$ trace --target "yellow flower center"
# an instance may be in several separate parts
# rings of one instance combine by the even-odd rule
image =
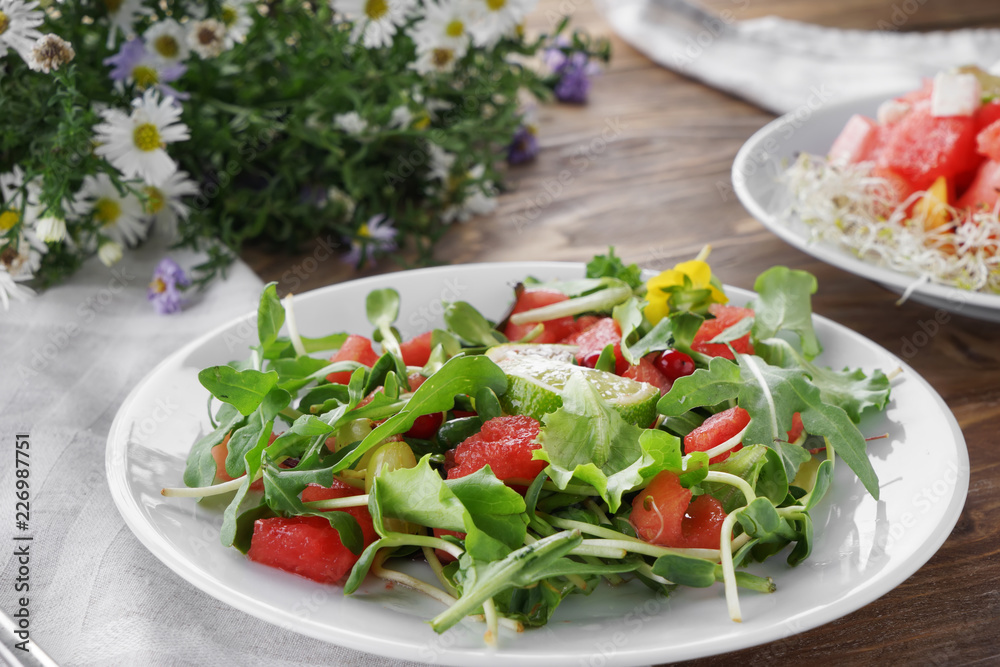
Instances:
[[[445,28],[445,32],[449,37],[456,38],[461,37],[464,33],[465,29],[464,24],[461,20],[456,19],[449,22]]]
[[[358,230],[358,236],[364,238],[370,238],[371,235],[369,227],[367,223],[363,223]]]
[[[139,125],[134,129],[133,136],[133,140],[136,147],[145,152],[153,151],[162,147],[162,140],[157,126],[151,123],[144,123]]]
[[[154,68],[144,65],[139,65],[132,70],[132,77],[136,85],[141,91],[159,83],[159,74]]]
[[[104,197],[97,200],[94,207],[94,218],[104,227],[114,226],[121,214],[121,207],[119,203],[111,198]]]
[[[454,52],[452,49],[442,48],[434,48],[431,55],[431,62],[436,68],[441,69],[447,66],[454,59]]]
[[[486,4],[490,11],[494,11],[494,12],[502,10],[506,6],[507,2],[506,0],[485,0]]]
[[[20,213],[10,210],[4,210],[0,215],[0,231],[7,231],[14,227],[20,220]]]
[[[173,58],[178,55],[180,48],[178,43],[175,38],[171,35],[164,34],[159,36],[154,42],[154,49],[162,56],[166,58]]]
[[[387,0],[367,0],[365,4],[364,14],[371,20],[378,20],[385,16],[388,12],[389,8]]]
[[[164,208],[166,201],[166,197],[163,192],[159,188],[152,186],[147,186],[143,189],[147,197],[145,204],[145,211],[150,214],[155,214],[159,212]]]
[[[238,14],[236,9],[229,5],[223,5],[221,12],[221,18],[222,22],[227,28],[232,26],[236,21],[238,17]]]
[[[109,13],[116,13],[120,8],[123,0],[103,0],[104,4],[106,8]]]
[[[151,289],[156,293],[161,293],[166,291],[166,283],[160,278],[155,278],[149,285],[150,289]]]
[[[3,34],[9,28],[10,21],[8,17],[4,12],[0,11],[0,34]]]

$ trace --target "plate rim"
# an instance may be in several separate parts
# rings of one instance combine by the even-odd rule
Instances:
[[[836,246],[805,237],[779,221],[777,216],[767,211],[748,185],[748,177],[743,167],[752,161],[754,153],[784,125],[797,122],[793,111],[776,118],[755,132],[738,150],[731,169],[731,180],[738,199],[751,215],[767,229],[793,247],[830,265],[871,281],[892,286],[902,292],[914,286],[920,278],[893,269],[865,261]],[[1000,295],[967,290],[931,282],[922,282],[913,287],[912,296],[923,295],[948,302],[971,305],[1000,313]],[[814,123],[827,115],[854,110],[889,99],[894,93],[890,92],[860,97],[825,106],[810,116],[804,123]],[[759,169],[775,161],[770,155],[766,163],[758,165]],[[976,317],[970,313],[958,313]]]
[[[256,316],[256,311],[250,311],[210,330],[171,353],[146,374],[129,393],[116,414],[109,431],[105,454],[106,478],[116,507],[132,533],[149,552],[183,580],[225,604],[279,628],[315,638],[326,643],[394,659],[413,660],[414,646],[380,635],[377,653],[368,636],[342,630],[332,638],[330,628],[313,620],[296,617],[292,614],[219,582],[215,578],[189,566],[189,559],[167,541],[145,520],[135,499],[128,492],[127,462],[129,439],[116,437],[127,415],[143,390],[162,369],[201,347],[226,330]],[[874,341],[827,317],[814,313],[814,317],[855,343],[870,345],[884,353],[901,367],[908,380],[919,383],[939,408],[955,440],[958,472],[953,492],[934,533],[886,576],[876,578],[851,596],[850,608],[846,612],[833,603],[812,609],[806,622],[797,627],[794,633],[781,632],[780,624],[759,630],[748,642],[745,634],[721,640],[718,649],[707,653],[695,649],[681,654],[669,654],[670,646],[625,650],[606,656],[605,665],[623,667],[667,660],[674,661],[713,656],[749,648],[806,632],[851,614],[896,588],[931,559],[952,533],[966,502],[971,474],[967,443],[955,416],[933,386],[904,361]],[[537,653],[527,654],[512,646],[493,652],[483,649],[447,649],[437,654],[436,664],[467,665],[470,660],[482,665],[547,665],[579,663],[579,656],[559,657]],[[366,277],[322,287],[296,296],[318,298],[323,292],[341,290],[347,285],[364,285],[402,274],[423,273],[447,273],[467,267],[498,270],[553,268],[580,271],[584,263],[545,261],[520,261],[516,262],[490,262],[440,266]],[[745,298],[754,293],[750,290],[725,284],[726,293]],[[428,629],[428,642],[438,636]]]

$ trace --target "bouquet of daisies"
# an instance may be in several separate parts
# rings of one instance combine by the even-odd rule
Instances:
[[[201,250],[206,258],[190,279],[168,281],[171,288],[203,284],[225,268],[245,242],[258,241],[295,251],[311,241],[339,249],[345,260],[359,266],[391,253],[407,262],[428,261],[433,244],[451,223],[493,210],[505,160],[522,163],[537,152],[535,132],[525,115],[524,97],[583,103],[597,60],[608,60],[608,43],[565,33],[565,20],[549,35],[528,39],[520,26],[536,0],[334,0],[327,2],[223,0],[82,0],[75,2],[0,0],[0,301],[4,305],[65,278],[94,253],[109,267],[151,234],[164,234],[178,245]]]

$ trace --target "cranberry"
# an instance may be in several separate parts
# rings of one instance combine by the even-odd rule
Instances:
[[[690,356],[677,350],[670,349],[661,353],[657,358],[655,364],[658,369],[664,375],[672,382],[681,377],[691,375],[696,369],[694,362]]]
[[[583,356],[580,360],[580,364],[586,367],[591,368],[596,368],[597,363],[601,355],[602,351],[600,350],[595,350]]]
[[[433,437],[444,421],[444,413],[431,413],[433,414],[423,415],[416,418],[411,428],[406,432],[406,436],[419,439],[429,439]]]

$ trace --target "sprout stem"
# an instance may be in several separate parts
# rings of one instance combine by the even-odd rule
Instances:
[[[568,300],[515,314],[510,317],[510,322],[515,325],[537,322],[542,322],[592,311],[607,310],[623,302],[633,295],[632,290],[626,285],[622,285],[608,288],[585,296],[573,298]]]
[[[709,471],[706,476],[705,481],[710,482],[714,482],[733,486],[739,489],[745,497],[747,506],[757,498],[750,484],[740,477],[729,473],[714,471]]]
[[[362,494],[343,498],[336,498],[306,502],[302,504],[310,509],[321,510],[330,510],[341,509],[351,507],[360,507],[367,506],[369,501],[369,494]]]
[[[198,498],[224,494],[238,490],[244,481],[242,476],[226,482],[203,487],[182,487],[162,488],[161,495],[168,497],[191,497]]]
[[[426,545],[421,548],[426,560],[446,591],[452,596],[457,599],[459,593],[444,574],[442,565],[434,550]]]
[[[283,301],[283,305],[286,313],[286,324],[288,328],[290,340],[297,356],[305,356],[307,352],[298,331],[293,307],[294,295],[290,292]]]
[[[731,619],[736,622],[742,622],[742,617],[738,597],[737,585],[732,555],[732,531],[738,515],[741,510],[736,510],[727,516],[723,523],[721,531],[722,536],[720,545],[722,570],[727,604]]]

